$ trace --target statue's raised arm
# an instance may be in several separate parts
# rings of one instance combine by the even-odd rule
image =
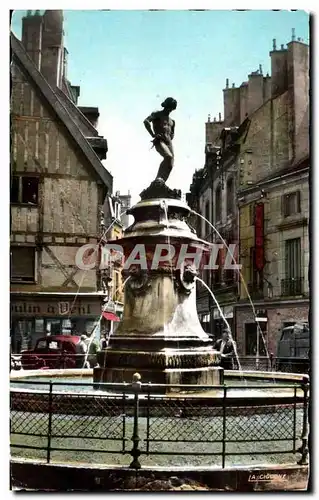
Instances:
[[[146,129],[153,138],[155,137],[155,135],[152,128],[152,124],[154,116],[155,113],[152,113],[151,115],[147,117],[144,121],[144,125]]]
[[[171,119],[169,115],[171,111],[175,110],[177,106],[177,101],[171,97],[167,97],[161,105],[163,110],[154,112],[144,120],[144,126],[153,139],[153,144],[156,150],[163,158],[163,160],[160,165],[156,178],[156,181],[160,179],[165,182],[166,182],[173,167],[174,159],[174,154],[172,142],[175,131],[175,121]]]

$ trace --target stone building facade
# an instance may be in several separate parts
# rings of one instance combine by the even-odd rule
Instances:
[[[121,221],[124,231],[133,221],[133,217],[124,212],[133,206],[132,205],[132,197],[130,192],[129,190],[127,194],[121,194],[118,190],[115,194],[118,199],[120,200],[121,206]]]
[[[262,68],[250,74],[247,81],[239,87],[230,87],[227,79],[224,91],[224,120],[209,120],[206,124],[206,160],[204,169],[195,174],[188,198],[193,207],[197,206],[202,215],[208,214],[212,222],[227,242],[232,240],[238,246],[237,256],[242,268],[242,278],[233,276],[232,295],[226,294],[227,270],[206,276],[206,282],[211,284],[218,301],[229,317],[233,316],[232,329],[238,344],[238,352],[243,355],[255,355],[258,346],[259,354],[265,353],[262,337],[265,338],[267,349],[275,354],[282,327],[296,321],[308,319],[309,209],[309,47],[293,37],[292,41],[278,50],[274,39],[271,53],[271,76],[262,74]],[[218,312],[210,309],[211,332],[218,332]],[[234,191],[235,202],[232,217],[228,215],[230,195]],[[257,339],[257,332],[261,331],[265,332]],[[251,295],[252,305],[247,293]]]
[[[257,351],[265,355],[264,345],[276,355],[278,342],[283,327],[297,321],[308,322],[309,300],[308,270],[309,266],[309,54],[309,47],[300,40],[293,40],[284,48],[276,49],[276,41],[270,54],[272,70],[270,99],[250,115],[247,135],[241,139],[239,187],[238,192],[240,219],[240,260],[243,267],[242,272],[253,300],[257,315],[264,320],[257,324],[243,284],[241,284],[236,316],[238,349],[242,354],[255,355]],[[257,335],[263,329],[263,335],[259,334],[257,350]]]
[[[122,316],[124,303],[124,295],[122,273],[123,267],[122,254],[116,254],[111,255],[107,246],[109,244],[115,243],[123,237],[123,224],[121,219],[122,207],[122,203],[117,192],[114,196],[107,196],[104,205],[104,212],[107,214],[104,220],[104,228],[102,243],[102,250],[105,249],[104,263],[105,262],[104,279],[105,292],[106,294],[103,317],[103,327],[110,335],[115,330],[117,323]]]
[[[107,141],[99,135],[95,125],[77,108],[77,99],[80,89],[71,85],[67,78],[67,53],[63,43],[63,11],[45,11],[44,15],[29,13],[23,20],[21,43],[11,32],[11,49],[12,53],[11,74],[11,253],[11,328],[12,346],[15,351],[33,345],[38,337],[47,333],[61,333],[80,332],[92,329],[100,315],[103,295],[100,288],[97,270],[82,271],[77,265],[76,256],[78,251],[84,244],[97,244],[101,235],[100,212],[107,193],[112,193],[112,177],[100,161],[106,158]]]

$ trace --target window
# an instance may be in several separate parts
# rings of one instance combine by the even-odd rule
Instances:
[[[263,270],[257,271],[255,263],[255,247],[250,247],[250,281],[248,284],[248,290],[251,296],[256,299],[262,298],[263,294]]]
[[[20,282],[35,282],[35,247],[24,247],[11,247],[11,281]]]
[[[285,269],[286,279],[295,279],[301,277],[301,242],[300,238],[286,240],[285,245]]]
[[[253,323],[245,323],[245,347],[246,347],[245,351],[247,356],[255,356],[257,353],[257,330],[259,333],[259,356],[266,356],[265,344],[263,338],[264,338],[266,343],[266,335],[267,323],[265,322],[259,323],[260,329],[255,322]]]
[[[285,240],[285,279],[281,279],[281,288],[282,286],[281,295],[284,296],[291,296],[302,295],[303,291],[303,280],[301,276],[302,269],[301,268],[301,239],[296,237],[295,239]]]
[[[215,194],[215,198],[216,222],[221,220],[222,216],[222,209],[221,190],[221,186],[219,185],[216,190]]]
[[[227,182],[227,215],[229,215],[233,214],[234,210],[234,183],[233,178],[229,178]]]
[[[38,202],[38,193],[39,179],[38,177],[24,176],[13,176],[11,180],[11,203],[15,203],[32,204],[36,205]]]
[[[46,340],[42,340],[38,342],[36,347],[38,348],[36,349],[46,349],[47,347],[47,342]]]
[[[209,269],[204,269],[203,272],[203,280],[206,284],[209,288],[211,284],[210,282],[210,278],[211,274]]]
[[[47,319],[46,322],[46,333],[52,335],[57,335],[61,334],[61,320],[59,319]]]
[[[255,266],[255,247],[251,247],[250,250],[250,282],[255,285],[257,283],[257,279],[258,273]]]
[[[210,217],[209,216],[209,210],[210,208],[209,203],[207,200],[205,207],[205,217],[209,222]],[[206,220],[205,231],[205,236],[207,237],[210,233],[210,226],[208,222]]]
[[[99,184],[97,187],[97,191],[98,205],[103,205],[105,200],[105,188],[101,185]]]
[[[296,214],[301,212],[300,201],[300,191],[296,191],[288,194],[283,195],[282,201],[283,205],[283,213],[284,217],[287,217],[291,215]]]
[[[59,348],[58,344],[59,343],[55,341],[51,341],[50,343],[49,341],[49,349],[56,350]]]
[[[233,285],[237,280],[237,273],[235,270],[226,268],[224,265],[225,269],[224,276],[224,280],[227,285]],[[226,241],[228,246],[232,244],[234,244],[235,238],[233,230],[232,229],[227,231],[226,231],[223,236]],[[228,253],[228,251],[231,258],[230,263],[232,265],[234,265],[236,261],[235,262],[236,256],[236,251],[234,251],[231,247],[229,250],[225,249],[225,253],[224,262],[226,265],[226,258]],[[231,256],[232,256],[233,254],[234,260]]]
[[[12,348],[14,353],[20,353],[22,350],[31,348],[32,342],[33,324],[33,320],[19,319],[13,322],[13,327]]]
[[[40,334],[44,335],[44,320],[42,319],[35,319],[35,332],[36,334]]]
[[[19,177],[15,176],[13,176],[11,180],[11,194],[10,198],[12,203],[18,203],[19,201]]]
[[[216,285],[220,285],[222,283],[223,277],[223,253],[224,249],[219,248],[218,251],[216,259],[216,266],[218,266],[218,268],[213,270],[211,274],[212,278],[212,284]]]
[[[255,223],[255,203],[251,203],[249,206],[249,211],[250,225],[252,225],[252,227]]]
[[[62,320],[62,325],[61,332],[64,336],[65,335],[71,334],[72,324],[70,319],[69,318],[67,319]]]

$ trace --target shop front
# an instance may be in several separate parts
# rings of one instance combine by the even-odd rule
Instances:
[[[80,335],[85,332],[89,334],[93,332],[96,338],[100,339],[100,326],[103,296],[99,294],[57,294],[41,292],[29,294],[11,293],[11,328],[10,328],[12,352],[17,353],[24,349],[29,349],[34,346],[38,338],[47,335],[55,335],[59,334],[68,335]]]

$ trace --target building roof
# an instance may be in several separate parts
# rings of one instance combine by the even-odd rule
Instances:
[[[39,90],[65,126],[100,179],[107,188],[109,193],[112,193],[113,181],[113,177],[103,165],[85,137],[75,117],[77,107],[68,99],[73,106],[66,105],[67,96],[63,99],[57,89],[53,89],[44,77],[38,70],[26,51],[23,45],[15,36],[11,31],[11,46],[13,58],[22,70]],[[78,113],[85,118],[80,111]]]

